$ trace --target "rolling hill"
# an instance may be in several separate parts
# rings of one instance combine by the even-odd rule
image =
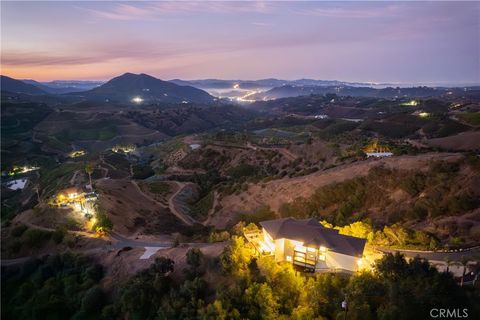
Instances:
[[[189,86],[183,86],[170,82],[161,80],[145,74],[138,74],[127,73],[114,78],[102,85],[91,90],[79,93],[73,93],[69,94],[81,97],[85,100],[92,101],[104,101],[122,103],[132,103],[132,99],[136,97],[141,98],[137,102],[152,103],[183,103],[187,102],[202,103],[209,103],[214,101],[214,97],[202,90]]]

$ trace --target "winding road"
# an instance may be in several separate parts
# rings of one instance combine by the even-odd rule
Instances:
[[[190,226],[198,222],[190,216],[177,209],[175,199],[183,190],[183,189],[189,185],[188,183],[184,183],[176,181],[170,181],[177,184],[178,188],[168,199],[168,206],[171,212],[179,219],[186,224]],[[157,204],[162,207],[165,207],[165,205],[161,203],[143,191],[135,180],[131,180],[131,182],[135,187],[140,194],[141,194],[147,199]]]
[[[396,249],[392,249],[380,247],[374,248],[377,250],[384,253],[393,253],[398,252],[404,255],[409,258],[419,257],[432,261],[443,262],[447,259],[451,261],[461,261],[465,257],[470,259],[470,261],[480,261],[480,246],[467,249],[463,249],[462,251],[444,251],[446,252],[438,251],[428,251]]]
[[[177,209],[176,206],[175,198],[182,192],[184,188],[188,186],[188,184],[186,183],[182,183],[177,181],[173,181],[178,185],[179,189],[168,199],[169,208],[171,212],[186,224],[190,226],[197,222],[196,220]]]

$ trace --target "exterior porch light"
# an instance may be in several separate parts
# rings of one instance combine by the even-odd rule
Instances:
[[[360,269],[361,268],[363,264],[363,260],[361,258],[357,260],[357,265]]]

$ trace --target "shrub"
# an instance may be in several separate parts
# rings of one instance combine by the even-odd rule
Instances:
[[[18,237],[22,236],[22,234],[29,228],[26,225],[22,224],[15,227],[11,230],[11,235],[14,237]]]
[[[247,164],[244,163],[229,169],[227,173],[230,176],[235,179],[240,179],[238,178],[253,176],[257,174],[258,169],[254,166]]]
[[[24,244],[28,247],[39,248],[43,246],[45,242],[47,242],[51,237],[53,233],[49,231],[46,231],[38,229],[30,229],[26,231],[25,232],[22,237]]]
[[[67,234],[67,230],[65,228],[61,227],[57,227],[53,233],[52,237],[55,243],[60,244],[63,240],[66,234]]]
[[[104,292],[97,286],[90,288],[85,294],[85,295],[82,300],[82,310],[89,314],[96,312],[97,312],[102,309],[105,303],[105,299],[106,299]]]
[[[99,229],[107,231],[112,229],[113,228],[113,224],[106,213],[99,209],[96,213],[96,218],[97,222],[96,223],[93,227],[95,230]]]
[[[218,231],[214,231],[209,234],[208,242],[222,242],[227,240],[230,239],[230,235],[228,231],[222,231],[216,232]]]

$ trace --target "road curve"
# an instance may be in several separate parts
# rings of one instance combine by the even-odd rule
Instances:
[[[177,209],[175,205],[175,199],[178,195],[188,184],[182,183],[177,181],[173,181],[179,186],[179,188],[168,200],[169,208],[172,213],[186,224],[190,226],[192,226],[196,221],[191,217],[185,214],[178,210]]]

